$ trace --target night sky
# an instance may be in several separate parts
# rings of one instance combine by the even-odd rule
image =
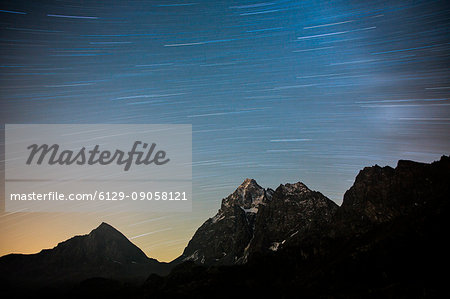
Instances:
[[[275,188],[281,183],[302,181],[312,189],[320,191],[339,204],[360,168],[377,164],[395,166],[398,159],[430,162],[450,153],[450,37],[450,7],[446,1],[281,1],[17,1],[0,1],[0,123],[122,123],[193,124],[193,212],[173,214],[90,214],[0,213],[0,255],[12,252],[36,252],[74,235],[86,233],[105,220],[121,231],[150,256],[168,261],[179,255],[198,226],[217,212],[221,199],[231,193],[248,176],[264,187]]]

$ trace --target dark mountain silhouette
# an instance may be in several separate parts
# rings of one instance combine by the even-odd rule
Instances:
[[[77,236],[51,249],[32,255],[10,255],[0,258],[1,281],[16,295],[15,287],[21,282],[23,286],[70,283],[72,287],[55,290],[41,289],[41,294],[77,298],[81,297],[192,298],[268,297],[285,298],[439,298],[450,297],[445,274],[448,268],[450,246],[446,240],[450,219],[449,207],[450,191],[450,157],[443,156],[440,161],[429,164],[400,160],[396,168],[373,166],[362,169],[351,188],[345,193],[343,203],[340,208],[320,193],[309,189],[302,183],[280,185],[276,190],[264,189],[251,179],[247,179],[230,195],[223,199],[218,213],[199,228],[179,258],[167,265],[149,258],[119,232],[107,224],[103,224],[86,236]],[[162,276],[172,268],[170,274]],[[145,276],[145,282],[139,285]]]
[[[448,271],[450,246],[446,239],[450,221],[449,205],[450,191],[450,157],[443,156],[440,161],[428,164],[400,160],[396,168],[375,166],[366,168],[359,173],[354,184],[346,193],[341,207],[335,209],[317,193],[314,201],[310,191],[302,184],[280,186],[271,196],[271,200],[259,207],[252,243],[260,250],[248,256],[247,264],[228,266],[215,265],[209,267],[199,259],[187,261],[175,267],[166,278],[151,274],[145,285],[148,296],[163,297],[229,298],[238,293],[240,297],[313,298],[442,298],[450,296],[445,273]],[[271,242],[291,231],[291,225],[297,225],[299,232],[291,235],[272,252],[263,250]],[[300,204],[299,195],[305,189],[307,209],[298,209],[299,213],[292,213],[292,221],[287,212],[296,209],[291,207],[289,201]],[[193,240],[205,236],[200,228],[184,252],[190,247],[203,242]],[[210,228],[206,237],[216,235],[211,230],[217,227],[209,220],[202,225]],[[258,238],[258,227],[262,231]],[[263,224],[258,223],[258,217]]]
[[[72,285],[88,278],[99,277],[122,280],[133,283],[140,283],[151,273],[166,274],[169,270],[169,265],[147,257],[144,252],[132,243],[121,233],[107,223],[103,223],[87,235],[77,236],[60,243],[54,249],[46,249],[36,254],[10,254],[0,258],[1,281],[7,285],[19,287],[42,286],[51,285],[55,286],[66,285]]]

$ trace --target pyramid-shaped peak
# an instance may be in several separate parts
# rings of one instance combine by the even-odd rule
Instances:
[[[102,234],[100,235],[120,236],[126,238],[122,233],[115,228],[109,224],[105,222],[102,222],[98,227],[91,231],[90,235],[95,235]]]
[[[240,186],[240,187],[247,188],[251,186],[254,187],[263,188],[258,185],[258,184],[255,180],[250,178],[246,178]]]
[[[106,222],[102,222],[95,230],[117,230],[114,227],[107,223]]]
[[[144,252],[131,242],[119,231],[110,225],[104,222],[102,222],[98,227],[92,230],[89,234],[76,236],[58,244],[55,248],[51,250],[56,255],[61,256],[65,259],[71,259],[85,262],[86,258],[90,262],[101,263],[105,261],[117,261],[122,263],[141,262],[146,262],[148,259]]]
[[[258,184],[254,179],[246,178],[240,186],[236,189],[232,195],[237,196],[244,197],[248,194],[251,194],[259,196],[260,194],[264,193],[264,188],[259,185]]]
[[[100,228],[113,228],[111,225],[105,222],[103,222],[97,227]]]

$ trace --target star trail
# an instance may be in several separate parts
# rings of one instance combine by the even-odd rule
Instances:
[[[275,188],[281,183],[301,181],[339,204],[360,168],[376,164],[395,166],[397,159],[431,162],[450,152],[450,104],[449,49],[450,7],[446,1],[201,1],[16,1],[0,2],[0,115],[3,123],[118,123],[193,124],[193,212],[184,214],[150,215],[113,214],[71,215],[75,228],[63,223],[68,217],[58,214],[1,213],[0,218],[1,254],[22,251],[34,252],[44,247],[50,247],[74,233],[85,233],[104,219],[120,229],[150,256],[163,260],[169,260],[179,255],[196,228],[219,208],[221,198],[227,196],[247,177],[254,178],[261,186]],[[28,241],[38,228],[48,232],[48,237],[35,242],[33,248]]]

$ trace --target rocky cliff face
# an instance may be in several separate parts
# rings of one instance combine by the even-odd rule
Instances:
[[[352,187],[344,195],[343,203],[333,220],[332,233],[339,235],[363,233],[371,229],[374,225],[387,223],[400,217],[406,217],[431,208],[435,208],[446,203],[448,199],[449,189],[448,179],[450,175],[450,157],[443,156],[440,161],[429,164],[400,160],[396,168],[375,166],[365,168],[359,172]]]
[[[234,264],[245,263],[252,254],[258,254],[277,250],[288,239],[297,234],[302,234],[313,229],[320,224],[327,223],[338,208],[336,204],[318,192],[312,191],[301,183],[281,185],[275,190],[262,188],[252,179],[246,179],[232,194],[222,200],[221,208],[215,216],[207,220],[197,231],[179,259],[185,261],[194,261],[201,264],[211,265],[216,264]]]
[[[249,253],[265,253],[269,251],[276,251],[292,238],[318,232],[323,227],[330,223],[332,218],[338,209],[337,205],[319,192],[310,190],[307,186],[300,182],[293,184],[280,185],[274,192],[270,201],[261,208],[256,221],[254,237],[249,247]]]
[[[253,236],[256,216],[261,205],[263,205],[271,198],[272,190],[266,190],[259,186],[254,179],[246,179],[232,194],[222,200],[221,207],[218,212],[214,217],[207,220],[196,232],[181,256],[179,260],[185,261],[190,260],[203,264],[230,264],[237,263],[243,256],[245,250]]]

